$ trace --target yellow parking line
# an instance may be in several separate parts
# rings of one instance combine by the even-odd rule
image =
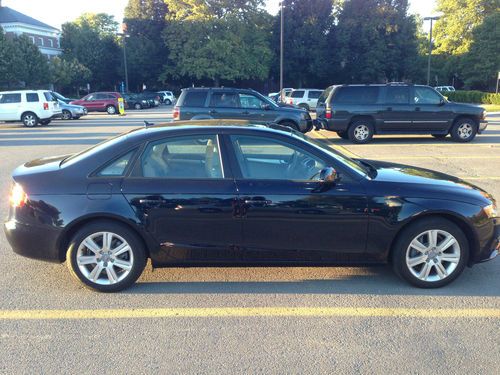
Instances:
[[[452,159],[500,159],[500,156],[481,156],[477,155],[473,156],[468,155],[470,156],[404,156],[390,157],[390,160],[409,159],[441,159],[445,160]]]
[[[350,307],[217,307],[213,308],[164,308],[142,309],[111,309],[89,310],[0,310],[0,320],[60,320],[83,319],[127,319],[150,318],[210,318],[233,317],[381,317],[404,318],[489,318],[500,319],[500,309],[488,308],[464,309],[387,308]]]
[[[500,176],[478,176],[474,177],[466,176],[461,176],[460,179],[467,180],[500,180]]]

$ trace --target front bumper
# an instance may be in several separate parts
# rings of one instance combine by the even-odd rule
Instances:
[[[480,122],[479,125],[478,133],[481,134],[485,129],[486,131],[487,125],[488,127],[488,122],[484,120]]]
[[[73,117],[79,117],[83,116],[87,114],[85,110],[81,109],[74,109],[70,110]]]
[[[496,218],[498,223],[495,225],[494,234],[491,239],[484,248],[479,257],[478,262],[484,262],[492,260],[497,257],[500,253],[500,223]]]

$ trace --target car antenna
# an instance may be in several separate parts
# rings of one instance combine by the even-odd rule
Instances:
[[[150,126],[153,126],[154,124],[155,123],[151,123],[146,120],[144,122],[144,127],[146,128]]]

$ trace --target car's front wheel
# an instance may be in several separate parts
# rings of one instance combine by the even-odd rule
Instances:
[[[455,122],[452,128],[450,133],[453,140],[457,142],[467,142],[472,141],[475,137],[477,133],[477,126],[476,122],[472,119],[466,118],[462,118]]]
[[[67,265],[73,275],[87,287],[102,292],[116,292],[131,286],[140,276],[146,264],[146,254],[141,240],[126,227],[119,223],[104,221],[97,221],[89,224],[80,229],[73,237],[67,251]]]
[[[70,111],[66,110],[63,110],[62,113],[62,117],[64,120],[68,120],[72,119],[72,115]]]
[[[392,256],[393,268],[397,274],[415,286],[423,288],[437,288],[448,284],[457,278],[465,267],[469,254],[468,242],[462,230],[455,224],[445,219],[437,218],[430,218],[421,220],[411,225],[400,234],[394,245]]]

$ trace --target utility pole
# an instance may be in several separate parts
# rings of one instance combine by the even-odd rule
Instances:
[[[430,20],[430,24],[429,43],[428,62],[427,67],[427,85],[430,85],[430,80],[431,64],[432,44],[432,39],[433,21],[437,20],[441,18],[440,16],[434,16],[430,17],[425,17],[424,20]]]
[[[280,67],[280,96],[282,96],[283,85],[284,65],[284,0],[281,0],[280,5],[281,8],[280,13]]]
[[[121,26],[122,27],[122,31],[121,33],[117,33],[117,35],[122,37],[123,45],[123,55],[124,63],[125,83],[125,92],[127,93],[129,89],[128,72],[127,62],[126,47],[126,38],[131,36],[127,33],[127,26],[124,22]]]

